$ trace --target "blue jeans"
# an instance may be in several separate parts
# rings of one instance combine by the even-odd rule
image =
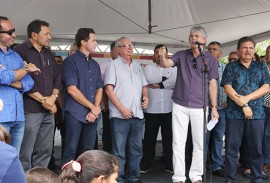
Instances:
[[[218,111],[219,117],[218,122],[214,128],[210,131],[207,131],[206,142],[206,148],[208,148],[208,143],[210,143],[212,146],[211,152],[212,166],[212,170],[215,171],[221,169],[223,165],[222,151],[223,145],[223,138],[225,131],[225,110],[223,109],[219,109]],[[212,141],[209,142],[210,134],[211,134],[212,138]],[[211,108],[209,111],[209,115],[211,116]]]
[[[24,133],[25,123],[24,121],[14,121],[12,122],[1,122],[0,124],[10,133],[11,137],[11,141],[10,145],[16,148],[18,155],[19,155],[20,150],[23,137]]]
[[[265,127],[263,143],[263,151],[264,163],[270,164],[270,108],[264,107],[264,109],[266,116],[265,123]]]
[[[118,183],[123,183],[125,180],[125,172],[124,170],[126,161],[126,157],[128,157],[127,167],[127,175],[126,177],[128,181],[133,182],[139,180],[140,176],[140,163],[142,156],[142,148],[143,126],[143,120],[136,118],[128,119],[128,120],[117,118],[111,118],[111,124],[112,146],[112,153],[119,158],[120,163],[119,170]]]

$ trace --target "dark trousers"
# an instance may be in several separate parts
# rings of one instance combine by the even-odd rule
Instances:
[[[261,175],[263,168],[262,144],[264,128],[264,119],[258,120],[246,120],[226,119],[226,129],[225,133],[226,139],[225,144],[226,148],[225,157],[226,157],[225,164],[225,180],[235,182],[236,179],[237,163],[239,149],[241,145],[242,140],[244,137],[246,144],[245,148],[246,150],[246,155],[251,171],[251,179],[250,177],[252,183],[262,183]]]
[[[75,160],[79,155],[88,150],[93,150],[94,148],[96,139],[97,123],[84,123],[80,121],[77,120],[73,115],[68,112],[65,112],[65,128],[66,134],[64,140],[63,148],[62,161],[62,165],[72,160]]]
[[[145,130],[143,144],[143,154],[142,163],[143,163],[147,166],[151,166],[153,163],[155,156],[155,149],[157,137],[159,130],[160,126],[161,128],[162,142],[164,158],[165,160],[166,166],[172,167],[172,113],[161,114],[157,114],[145,113]]]
[[[103,129],[102,140],[103,146],[103,150],[109,153],[111,153],[112,148],[111,131],[109,115],[109,112],[105,112],[103,109],[102,113]]]

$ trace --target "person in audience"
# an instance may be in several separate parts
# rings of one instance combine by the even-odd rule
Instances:
[[[28,24],[27,31],[28,39],[25,43],[20,44],[13,48],[26,62],[35,64],[42,72],[38,75],[31,74],[34,81],[34,87],[24,95],[25,123],[25,131],[21,147],[20,155],[20,159],[24,169],[26,171],[36,166],[39,166],[47,168],[51,157],[54,137],[54,129],[55,125],[54,118],[54,114],[57,109],[55,104],[60,88],[61,80],[59,71],[52,52],[49,48],[49,44],[52,38],[51,35],[51,31],[48,22],[41,20],[35,20]]]
[[[15,148],[4,142],[0,141],[0,162],[1,166],[0,171],[0,182],[3,183],[26,183],[26,178],[21,164],[18,157],[18,154]]]
[[[147,82],[141,67],[137,62],[132,59],[133,51],[134,46],[129,38],[125,37],[122,37],[116,41],[116,45],[119,54],[118,58],[109,64],[106,70],[104,82],[106,89],[105,89],[109,99],[109,109],[111,126],[112,144],[112,153],[119,158],[120,162],[118,183],[123,183],[127,181],[130,183],[140,183],[140,163],[142,156],[143,119],[144,117],[143,112],[143,108],[147,108],[148,104],[148,99]],[[124,172],[125,163],[126,164],[127,176]],[[128,158],[127,165],[126,162],[126,156]]]
[[[236,51],[233,51],[229,53],[228,59],[229,63],[232,62],[236,61],[240,58],[239,57]]]
[[[140,169],[141,173],[146,173],[153,164],[155,156],[155,149],[159,128],[161,127],[162,142],[163,150],[163,156],[165,163],[165,170],[173,174],[172,157],[172,102],[171,98],[175,84],[177,71],[176,67],[164,68],[160,66],[159,55],[159,50],[162,46],[166,48],[166,57],[168,57],[168,51],[166,46],[162,44],[158,44],[154,50],[153,61],[156,65],[146,65],[144,68],[144,73],[148,84],[149,100],[149,104],[144,114],[145,120],[145,128],[143,144],[143,156],[140,165]]]
[[[97,124],[101,110],[100,105],[102,97],[103,87],[99,65],[95,60],[91,58],[90,53],[94,53],[97,45],[94,29],[90,28],[79,28],[75,36],[76,43],[79,49],[73,54],[65,59],[61,69],[63,89],[63,108],[66,134],[64,139],[62,159],[62,165],[77,157],[85,151],[94,149],[96,138]]]
[[[208,148],[208,144],[210,145],[211,149],[209,150],[211,161],[212,174],[216,176],[223,177],[224,177],[222,150],[223,146],[223,138],[225,131],[225,110],[227,106],[226,100],[227,98],[226,92],[225,94],[223,87],[220,86],[220,82],[226,65],[223,63],[218,61],[222,54],[222,46],[219,42],[215,41],[208,43],[208,52],[212,54],[216,59],[218,63],[218,68],[219,80],[217,81],[218,93],[218,104],[217,106],[219,117],[218,123],[215,126],[211,131],[208,131],[207,135],[206,144],[206,148]],[[211,114],[212,108],[210,104],[209,109],[209,113],[210,115]],[[209,115],[209,121],[212,117]]]
[[[27,183],[57,183],[58,181],[58,175],[50,170],[43,167],[34,167],[26,172],[26,177]]]
[[[117,157],[114,156],[104,151],[98,150],[89,150],[80,155],[77,159],[78,160],[73,160],[63,165],[61,174],[59,175],[59,179],[58,183],[117,183],[119,164]]]
[[[78,47],[75,41],[74,43],[72,43],[68,52],[68,56],[72,55],[72,54],[76,53],[77,49],[78,51]]]
[[[204,148],[203,138],[204,136],[204,123],[203,125],[204,117],[204,100],[202,89],[203,84],[202,81],[203,75],[202,71],[205,65],[207,65],[209,70],[209,86],[205,82],[205,87],[209,88],[209,95],[212,103],[211,108],[212,106],[211,119],[217,120],[219,116],[217,110],[217,90],[218,68],[218,63],[214,57],[209,52],[203,51],[203,45],[206,44],[207,38],[205,29],[201,26],[195,26],[191,28],[189,38],[190,49],[179,51],[174,55],[170,59],[166,58],[166,48],[159,48],[161,67],[168,67],[177,66],[177,76],[176,83],[172,97],[173,103],[173,107],[172,114],[173,118],[172,122],[173,138],[173,160],[174,174],[172,178],[174,183],[184,183],[186,179],[185,173],[186,169],[185,164],[185,148],[189,123],[191,123],[191,127],[193,146],[193,150],[192,163],[190,168],[189,177],[193,183],[202,183],[203,168],[204,160],[203,162]],[[201,57],[200,49],[202,50],[203,54]],[[208,97],[208,93],[204,95]]]
[[[246,161],[248,162],[251,170],[250,179],[252,183],[262,182],[263,161],[262,148],[262,144],[264,133],[264,122],[265,114],[263,110],[263,106],[264,100],[263,96],[269,91],[270,77],[265,63],[260,62],[253,60],[255,43],[251,37],[244,37],[238,40],[237,51],[240,59],[227,65],[222,78],[221,85],[224,89],[227,96],[226,123],[226,128],[225,133],[226,139],[225,144],[226,148],[225,155],[226,158],[225,163],[225,178],[226,182],[236,182],[237,161],[239,149],[241,145],[242,139],[244,139],[246,146],[245,153],[247,153]]]
[[[264,161],[263,174],[266,174],[270,169],[270,92],[269,92],[265,95],[264,100],[264,111],[266,116],[265,121],[265,125],[263,143],[263,153]],[[270,46],[268,46],[266,50],[266,56],[265,54],[267,68],[270,75]]]
[[[260,61],[262,62],[266,62],[266,57],[267,56],[263,55],[259,57]]]
[[[106,93],[107,92],[103,92],[102,103],[102,113],[103,131],[102,136],[103,150],[110,153],[112,148],[111,135],[110,121],[109,116],[108,101],[108,97]],[[116,46],[115,48],[115,42],[112,42],[110,46],[110,53],[111,57],[110,59],[100,63],[101,74],[103,82],[104,82],[104,78],[106,69],[109,64],[110,63],[118,57],[118,51]]]
[[[25,119],[24,112],[23,93],[28,91],[34,86],[34,82],[29,73],[34,72],[36,73],[41,71],[33,64],[25,64],[21,58],[18,53],[13,52],[10,48],[14,43],[14,40],[16,36],[15,29],[10,20],[6,17],[0,16],[0,93],[2,108],[0,111],[0,124],[6,128],[10,132],[11,136],[11,145],[17,149],[18,154],[19,154],[24,133]]]

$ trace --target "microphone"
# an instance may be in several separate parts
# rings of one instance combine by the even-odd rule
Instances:
[[[194,41],[194,44],[201,45],[206,45],[204,43],[200,43],[199,41]]]

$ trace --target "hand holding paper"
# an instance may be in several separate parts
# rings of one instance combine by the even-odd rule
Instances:
[[[212,119],[208,122],[207,127],[207,129],[210,131],[214,128],[218,121],[217,119]]]

